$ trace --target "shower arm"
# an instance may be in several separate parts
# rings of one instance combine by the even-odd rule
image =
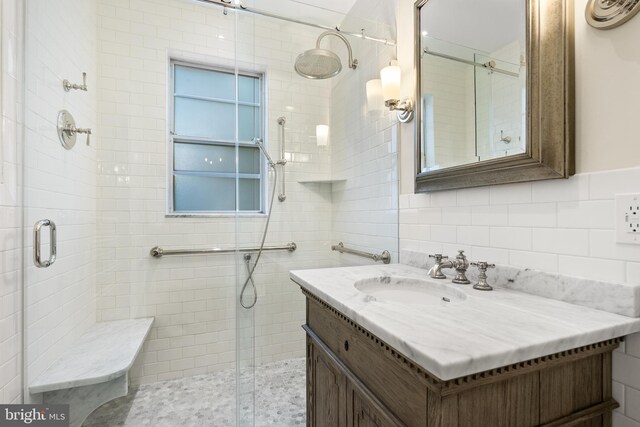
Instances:
[[[350,44],[346,37],[339,33],[335,31],[325,31],[319,35],[318,40],[317,38],[316,48],[319,49],[321,40],[325,37],[331,35],[337,37],[342,40],[345,44],[348,50],[349,64],[349,68],[356,69],[358,64],[358,60],[353,58],[352,49]]]

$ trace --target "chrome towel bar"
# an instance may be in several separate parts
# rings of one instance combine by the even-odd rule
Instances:
[[[391,261],[391,255],[389,251],[385,250],[380,254],[376,254],[362,251],[348,248],[347,249],[341,241],[338,245],[332,245],[331,249],[334,251],[337,251],[341,253],[347,253],[371,259],[375,261],[381,261],[386,264],[389,264]]]
[[[158,246],[151,249],[150,254],[153,257],[159,258],[163,256],[172,255],[191,255],[214,254],[224,254],[237,252],[256,252],[261,249],[258,247],[238,248],[237,250],[234,248],[229,249],[215,248],[189,249],[164,249]],[[288,244],[273,246],[264,246],[263,251],[271,251],[286,250],[292,252],[297,249],[297,245],[293,242],[286,243]]]

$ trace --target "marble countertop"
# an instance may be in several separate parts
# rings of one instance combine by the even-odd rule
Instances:
[[[153,318],[136,319],[102,322],[94,323],[74,344],[69,351],[58,359],[29,386],[30,393],[38,393],[106,382],[121,376],[130,369],[150,330],[154,320]]]
[[[442,380],[448,380],[618,337],[640,331],[640,318],[634,318],[530,294],[510,289],[497,287],[491,292],[474,290],[471,285],[455,285],[449,280],[428,279],[425,269],[399,264],[392,264],[290,271],[290,276],[293,281],[332,306],[380,338],[423,368]],[[353,286],[356,281],[367,278],[387,276],[423,279],[436,284],[446,283],[467,294],[467,299],[460,303],[429,305],[405,304],[373,298],[361,292]]]

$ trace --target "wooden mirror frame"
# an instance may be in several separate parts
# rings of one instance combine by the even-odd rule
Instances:
[[[415,165],[415,193],[561,178],[567,178],[575,173],[575,106],[574,51],[574,9],[573,0],[527,0],[526,47],[526,85],[527,91],[526,110],[526,137],[527,149],[525,153],[427,172],[421,172],[422,145],[421,76],[421,50],[420,13],[422,6],[433,0],[416,0],[414,9],[416,86]]]

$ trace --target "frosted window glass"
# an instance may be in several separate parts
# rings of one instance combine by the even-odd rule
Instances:
[[[244,211],[256,211],[260,210],[260,179],[239,179],[239,210]]]
[[[239,124],[238,134],[240,141],[251,141],[253,138],[260,137],[260,108],[240,105],[238,108]]]
[[[226,173],[235,173],[235,146],[229,145],[219,145],[188,143],[175,143],[174,160],[174,170],[179,171]],[[258,148],[252,147],[239,147],[238,153],[239,157],[238,172],[245,174],[260,174],[260,153]]]
[[[175,97],[175,117],[174,121],[175,133],[179,135],[198,137],[206,137],[225,140],[235,140],[235,108],[234,104],[230,104]]]
[[[231,69],[227,72],[175,64],[174,69],[174,126],[173,163],[171,171],[173,175],[173,212],[208,212],[259,211],[264,208],[262,201],[263,182],[262,170],[263,158],[258,148],[244,143],[250,143],[252,139],[262,136],[262,112],[261,107],[262,77],[237,75]],[[237,178],[237,173],[242,174],[244,178]]]
[[[211,145],[188,143],[175,143],[174,160],[174,169],[177,171],[197,171],[206,172],[235,173],[235,147],[230,145]]]
[[[243,76],[239,76],[238,84],[239,90],[239,101],[242,102],[258,104],[260,103],[260,83],[259,79],[255,77]]]
[[[233,73],[228,73],[197,68],[175,65],[174,89],[175,95],[191,96],[223,99],[231,101],[235,101],[235,77]]]
[[[240,173],[247,174],[260,174],[260,164],[261,156],[260,152],[258,148],[250,147],[239,147],[239,163],[238,168]]]
[[[174,203],[176,211],[235,211],[235,178],[224,178],[200,176],[184,175],[176,174],[174,181]]]

